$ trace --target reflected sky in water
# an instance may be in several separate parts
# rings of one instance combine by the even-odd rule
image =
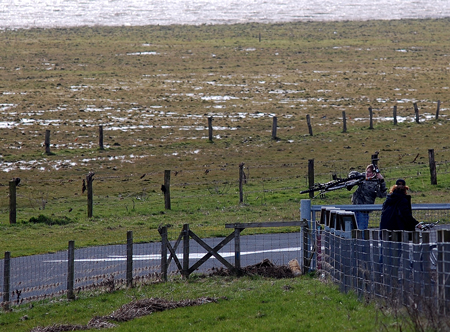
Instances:
[[[159,25],[182,24],[196,25],[203,24],[227,24],[251,22],[271,23],[293,21],[314,21],[390,19],[423,18],[437,18],[450,17],[450,0],[444,0],[269,0],[125,0],[0,0],[0,28],[59,27],[86,26],[96,26]]]

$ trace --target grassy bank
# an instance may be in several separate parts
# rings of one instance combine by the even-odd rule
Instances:
[[[397,177],[405,177],[412,189],[413,202],[447,202],[449,187],[448,103],[449,43],[448,19],[350,22],[307,22],[272,25],[255,24],[207,26],[91,27],[0,31],[0,74],[0,149],[1,153],[0,252],[11,251],[13,256],[62,250],[71,239],[79,246],[124,242],[126,230],[133,230],[142,241],[158,240],[157,227],[161,224],[179,225],[189,223],[203,228],[205,236],[224,235],[224,223],[287,220],[297,220],[301,189],[305,189],[308,159],[315,159],[316,179],[327,182],[333,173],[343,176],[353,169],[363,170],[376,150],[380,152],[380,166],[390,186]],[[18,225],[9,225],[8,183],[12,177],[20,177],[17,200]],[[82,192],[82,181],[89,171],[94,171],[94,219],[86,218],[86,193]],[[165,170],[171,170],[172,211],[165,210],[161,187]],[[434,149],[438,166],[438,186],[429,185],[428,149]],[[314,203],[349,203],[350,191],[331,192],[325,199],[316,199]],[[238,185],[238,164],[245,161],[245,204],[239,204]],[[56,222],[67,221],[63,226],[28,222],[41,215]],[[45,129],[51,131],[51,155],[44,153]],[[272,116],[278,117],[278,139],[271,139]],[[214,137],[212,142],[208,141],[207,117],[213,117]],[[104,151],[98,147],[98,125],[104,126]],[[413,101],[420,107],[420,123],[414,123]],[[392,110],[396,104],[400,122],[396,127],[392,123]],[[374,129],[369,129],[368,106],[374,111]],[[345,110],[348,132],[342,133],[342,114]],[[306,115],[311,115],[313,136],[309,136]],[[439,119],[434,119],[438,100],[441,106]]]
[[[193,307],[187,307],[158,312],[126,322],[111,321],[117,326],[107,331],[147,331],[149,326],[161,331],[198,331],[202,330],[229,331],[242,331],[333,331],[337,330],[370,331],[378,330],[393,331],[411,328],[406,317],[380,308],[373,304],[361,304],[353,294],[341,294],[337,288],[308,277],[280,280],[260,278],[238,278],[212,277],[208,278],[195,278],[188,282],[181,281],[92,296],[94,294],[84,294],[77,300],[69,303],[65,300],[39,304],[31,308],[25,306],[8,313],[0,312],[0,331],[28,331],[37,326],[43,327],[55,324],[85,325],[94,317],[110,315],[124,304],[149,298],[161,298],[173,301],[211,297],[217,299],[217,303],[209,303]]]

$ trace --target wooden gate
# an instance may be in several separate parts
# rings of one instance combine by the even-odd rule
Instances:
[[[240,256],[240,233],[246,228],[279,227],[287,227],[292,226],[305,227],[305,223],[298,221],[287,221],[285,222],[247,223],[226,224],[224,228],[233,228],[234,231],[213,248],[207,244],[193,232],[190,229],[188,224],[184,224],[181,232],[173,246],[169,243],[167,235],[167,227],[160,227],[158,230],[162,238],[161,265],[161,272],[163,280],[167,281],[167,272],[170,264],[173,259],[182,276],[187,279],[191,273],[192,273],[208,260],[212,255],[227,268],[232,272],[238,275],[241,271]],[[204,256],[189,268],[189,243],[191,237],[208,252]],[[233,239],[235,239],[235,266],[231,264],[219,254],[219,250],[221,249]],[[183,243],[182,264],[176,253],[176,251],[181,243]],[[169,258],[167,255],[169,250]]]

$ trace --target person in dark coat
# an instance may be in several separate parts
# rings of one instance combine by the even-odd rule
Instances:
[[[356,171],[349,172],[349,177],[355,177],[363,175],[365,179],[358,186],[357,190],[353,193],[351,201],[353,205],[366,204],[374,204],[377,197],[382,198],[386,197],[386,187],[384,179],[377,167],[371,164],[366,167],[366,173],[360,173]],[[359,229],[363,230],[368,228],[369,220],[369,215],[370,211],[356,211],[355,214],[357,220],[358,228]]]
[[[384,203],[383,203],[381,216],[380,229],[393,230],[397,230],[414,231],[418,221],[412,216],[411,196],[407,194],[408,187],[404,179],[398,179],[395,185],[391,187],[390,191]]]

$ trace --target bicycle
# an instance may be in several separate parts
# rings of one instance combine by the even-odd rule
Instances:
[[[440,221],[439,219],[438,221],[437,221],[433,223],[429,223],[419,222],[416,226],[417,229],[423,231],[428,231],[430,230],[437,225]]]

